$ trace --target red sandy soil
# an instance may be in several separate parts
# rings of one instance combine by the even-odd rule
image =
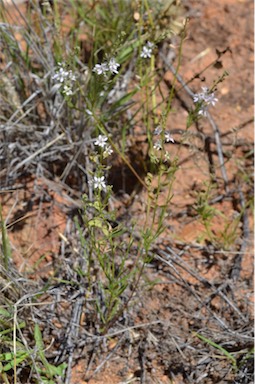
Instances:
[[[229,72],[229,76],[218,87],[217,97],[220,102],[210,111],[220,129],[221,135],[231,132],[221,140],[233,143],[237,140],[253,143],[253,66],[254,62],[253,43],[253,2],[245,0],[206,0],[200,1],[184,0],[189,19],[186,39],[184,44],[180,74],[185,81],[189,81],[194,75],[200,72],[217,58],[216,49],[221,52],[228,49],[221,59],[222,66]],[[22,180],[24,187],[1,196],[5,217],[10,213],[8,221],[9,234],[13,250],[13,259],[19,271],[34,279],[49,276],[52,272],[52,259],[58,254],[60,242],[65,230],[68,209],[74,208],[75,203],[68,195],[68,191],[57,180],[50,184],[41,179]],[[185,159],[180,167],[174,187],[167,228],[158,241],[159,249],[174,242],[190,245],[206,243],[206,236],[201,240],[204,228],[198,218],[178,214],[194,203],[196,192],[202,188],[209,175],[207,154],[197,151],[196,147],[203,144],[194,139],[194,148],[180,148],[176,145],[168,145],[173,156],[178,154],[179,159]],[[158,284],[144,296],[144,303],[140,305],[135,324],[143,323],[161,319],[171,320],[176,328],[157,336],[150,342],[150,354],[146,368],[147,374],[145,383],[170,383],[166,361],[162,363],[157,355],[153,356],[153,344],[161,344],[161,337],[171,337],[171,332],[175,335],[187,334],[187,338],[193,338],[189,331],[195,321],[183,312],[171,309],[174,303],[186,302],[191,312],[196,307],[193,299],[176,284],[167,285],[167,278],[159,272],[162,284]],[[136,353],[120,347],[99,372],[89,381],[85,380],[85,371],[88,363],[87,358],[82,358],[73,369],[72,384],[99,383],[110,384],[138,382],[140,367]],[[240,238],[242,232],[239,226],[236,243],[224,257],[219,253],[213,254],[214,261],[209,268],[198,249],[184,253],[183,260],[192,265],[201,276],[212,282],[222,282],[227,268],[233,261],[233,251]],[[240,279],[236,293],[239,302],[245,296],[251,298],[252,291],[243,282],[252,279],[253,251],[252,235],[242,259]],[[238,147],[233,155],[234,146],[229,145],[230,155],[225,167],[230,181],[236,176],[239,165],[246,166],[243,154],[243,148]],[[178,100],[175,103],[176,113],[171,115],[170,130],[185,129],[187,113]],[[191,86],[193,90],[198,92],[202,84],[210,85],[222,73],[222,69],[211,67],[203,74],[205,80],[195,79]],[[147,194],[141,190],[128,208],[130,216],[141,219],[144,215],[143,202]],[[236,211],[231,201],[225,200],[214,206],[228,217],[235,217]],[[218,215],[213,222],[213,231],[218,234],[224,227],[224,221]],[[185,372],[177,371],[171,382],[177,384],[186,383]],[[132,337],[142,342],[148,335],[141,329],[132,331]],[[218,381],[220,376],[214,366],[216,374],[200,382],[206,383],[231,382],[229,381]],[[210,126],[205,118],[200,126],[204,134],[213,134]],[[197,280],[188,273],[183,272],[182,277],[189,284],[197,285]],[[220,181],[221,177],[216,147],[213,143],[214,152],[213,159],[218,168],[216,173]],[[105,350],[110,351],[116,346],[115,338],[108,340]],[[167,361],[171,352],[162,341],[162,353]],[[216,296],[212,304],[218,310],[223,303]],[[173,350],[173,366],[178,367],[178,354]],[[46,192],[52,198],[47,203],[40,198]],[[126,210],[122,200],[117,203],[121,213]],[[179,94],[187,103],[189,99],[183,90]],[[165,80],[172,80],[172,72],[165,73]],[[157,277],[157,272],[147,272],[150,279]],[[181,358],[191,361],[190,355],[183,356],[181,351]],[[249,215],[250,229],[254,218]],[[249,187],[243,184],[244,193]],[[224,370],[226,361],[220,367]],[[228,379],[234,378],[230,375]],[[127,364],[127,357],[130,352]]]

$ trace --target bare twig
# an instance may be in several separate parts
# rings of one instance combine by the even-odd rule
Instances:
[[[67,335],[68,335],[66,344],[65,349],[66,349],[66,353],[68,356],[68,364],[66,372],[65,383],[65,384],[69,384],[71,382],[72,366],[73,356],[74,350],[78,341],[78,336],[80,319],[82,311],[84,300],[84,295],[80,296],[82,297],[77,298],[74,304],[72,316],[72,319],[70,323],[70,329],[67,330]]]
[[[145,367],[146,355],[146,339],[145,339],[141,341],[138,348],[138,359],[140,364],[141,370],[140,380],[140,384],[144,384],[146,381],[146,371]]]
[[[202,277],[195,271],[176,254],[171,248],[167,247],[168,251],[172,251],[175,257],[174,258],[168,253],[164,251],[159,251],[155,256],[155,258],[168,265],[172,269],[174,270],[175,274],[179,276],[179,277],[185,284],[187,288],[202,306],[204,306],[210,314],[219,324],[221,328],[228,332],[233,336],[238,339],[246,340],[252,340],[252,337],[237,333],[231,329],[229,327],[214,311],[212,311],[200,297],[196,291],[188,284],[181,274],[174,265],[174,263],[189,273],[199,281],[200,281],[204,284],[209,288],[214,288],[214,294],[217,294],[223,298],[238,314],[241,318],[243,322],[248,322],[243,316],[239,310],[221,291],[222,290],[217,290],[215,286],[206,279]],[[220,288],[223,289],[223,287]]]
[[[62,133],[56,137],[51,141],[48,143],[42,148],[41,148],[18,164],[12,172],[13,173],[14,173],[24,165],[29,162],[31,161],[37,156],[42,153],[47,149],[57,142],[58,141],[62,139],[65,135],[65,133]]]
[[[224,163],[224,158],[222,149],[222,145],[221,141],[219,128],[218,125],[217,125],[209,112],[207,112],[208,121],[209,121],[213,129],[216,143],[219,160],[222,176],[224,181],[224,185],[226,193],[230,192],[229,191],[228,184],[228,179],[225,166]]]
[[[228,281],[224,282],[221,286],[217,288],[216,286],[207,279],[201,276],[189,265],[182,260],[180,256],[169,247],[167,247],[167,250],[172,253],[174,257],[173,262],[175,263],[182,268],[192,276],[202,283],[207,287],[209,287],[213,289],[213,293],[210,295],[218,295],[229,304],[232,308],[240,317],[243,321],[247,321],[243,315],[240,310],[236,307],[222,291],[228,284]]]
[[[239,277],[241,269],[241,266],[243,255],[245,252],[248,242],[250,234],[249,226],[249,222],[244,195],[240,187],[239,188],[240,204],[243,212],[242,215],[242,220],[243,224],[242,227],[243,237],[241,246],[239,251],[236,255],[234,259],[234,263],[230,274],[230,278],[236,281]]]
[[[122,342],[124,338],[124,334],[120,339],[116,345],[107,356],[98,366],[90,376],[86,378],[87,381],[91,381],[89,380],[97,373],[101,370],[106,363],[106,362],[110,360],[110,359],[116,352],[122,343]]]

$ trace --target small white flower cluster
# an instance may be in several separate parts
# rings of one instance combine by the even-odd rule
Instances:
[[[194,95],[193,98],[194,103],[201,103],[198,114],[200,115],[207,116],[207,110],[210,105],[215,106],[215,105],[218,100],[212,91],[211,93],[208,87],[202,87],[202,92]]]
[[[150,58],[152,54],[152,49],[153,51],[154,44],[149,41],[148,41],[146,45],[144,47],[143,45],[142,51],[140,55],[141,58]]]
[[[174,139],[173,138],[169,132],[165,131],[164,134],[164,141],[167,143],[171,142],[174,143]],[[154,145],[154,148],[157,150],[162,150],[163,146],[163,142],[162,137],[156,141]],[[159,126],[153,131],[154,135],[158,136],[162,136],[162,134],[163,130],[161,126]]]
[[[53,81],[54,80],[56,80],[61,83],[62,83],[68,80],[74,82],[76,79],[76,77],[71,70],[67,70],[65,69],[63,64],[62,63],[58,63],[58,67],[59,67],[55,75],[52,76]]]
[[[88,182],[90,183],[88,184],[93,185],[94,189],[99,189],[100,191],[102,190],[106,190],[107,186],[106,187],[105,177],[103,176],[95,176],[97,175],[93,176],[93,179]]]
[[[109,156],[113,153],[113,151],[110,145],[107,144],[108,138],[105,136],[100,134],[95,141],[95,145],[96,145],[103,149],[103,158],[105,158]],[[94,187],[94,189],[102,190],[106,191],[107,187],[105,180],[105,176],[102,176],[94,175],[92,180],[88,181],[90,182],[88,183]]]
[[[101,64],[96,64],[93,69],[93,72],[97,73],[98,75],[102,75],[106,76],[107,72],[109,72],[112,74],[118,74],[118,67],[120,67],[120,64],[116,62],[116,60],[115,58],[111,58],[109,62],[105,62]]]
[[[108,140],[109,139],[105,136],[101,135],[99,135],[95,141],[95,145],[99,146],[99,147],[103,148],[105,147]]]
[[[95,141],[95,145],[96,145],[104,149],[103,156],[105,158],[109,156],[113,153],[113,151],[110,145],[107,144],[108,138],[106,136],[100,135],[99,135]]]
[[[66,70],[64,65],[62,63],[58,63],[58,68],[55,74],[52,76],[52,80],[53,80],[62,85],[62,89],[63,93],[67,96],[69,96],[73,94],[72,86],[75,81],[76,81],[76,77],[72,70]]]

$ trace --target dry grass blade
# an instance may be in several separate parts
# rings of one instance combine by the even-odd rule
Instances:
[[[35,158],[40,154],[46,151],[46,149],[47,149],[52,146],[57,142],[62,139],[65,135],[63,132],[62,134],[58,135],[58,136],[48,143],[42,148],[38,150],[34,153],[29,156],[29,157],[25,159],[14,168],[13,173],[17,172],[17,170],[18,170],[26,164],[33,160]]]

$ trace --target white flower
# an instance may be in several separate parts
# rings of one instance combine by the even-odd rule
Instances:
[[[73,82],[76,80],[76,76],[73,74],[72,70],[67,71],[67,70],[64,69],[64,65],[62,63],[58,63],[59,68],[58,69],[56,73],[52,76],[52,79],[57,81],[61,83],[68,82]]]
[[[165,142],[170,142],[174,143],[174,139],[173,138],[169,132],[164,132]],[[153,133],[155,134],[153,135],[161,135],[161,134],[163,131],[162,127],[160,125],[156,127]],[[160,143],[159,139],[158,142],[155,143]]]
[[[145,58],[150,58],[152,53],[152,49],[147,47],[148,46],[144,46],[142,49],[142,51],[140,55],[140,57]]]
[[[104,76],[109,71],[113,74],[118,74],[118,68],[120,65],[121,64],[117,63],[115,58],[111,58],[109,62],[110,63],[103,62],[105,63],[100,64],[96,64],[93,69],[93,71],[97,73],[99,75],[103,74]]]
[[[73,94],[73,92],[69,85],[64,85],[63,89],[63,93],[67,96],[69,96]]]
[[[193,98],[194,103],[201,103],[198,114],[205,116],[207,115],[207,109],[210,105],[215,106],[215,105],[218,100],[215,96],[214,93],[215,92],[210,92],[209,88],[205,87],[202,87],[202,92],[194,95]]]
[[[107,63],[103,63],[101,64],[96,64],[93,69],[93,71],[97,73],[99,75],[104,74],[102,75],[106,75],[106,72],[109,70],[108,65]]]
[[[52,79],[57,81],[61,83],[62,83],[67,79],[68,75],[68,71],[64,70],[63,66],[62,68],[61,66],[56,73],[56,74],[52,76]]]
[[[99,177],[101,176],[94,176],[93,179],[88,183],[93,184],[94,188],[97,189],[102,190],[106,190],[106,188],[105,177],[103,176]]]
[[[167,143],[170,142],[174,143],[174,139],[173,138],[169,132],[165,132],[165,140]]]
[[[203,105],[201,105],[198,112],[198,115],[201,115],[206,117],[207,115],[207,108],[208,110],[207,106]]]
[[[105,148],[106,144],[107,145],[106,143],[108,139],[106,136],[100,135],[99,135],[95,142],[95,145],[102,147],[100,148]]]
[[[107,145],[105,148],[104,152],[103,153],[103,157],[105,158],[109,156],[113,153],[113,151],[110,145]]]
[[[60,69],[56,74],[52,76],[52,79],[55,80],[59,81],[60,83],[64,82],[64,81],[66,77],[66,72],[62,69],[64,68],[60,68]]]
[[[215,106],[215,105],[218,101],[218,100],[214,95],[214,93],[210,93],[212,94],[207,95],[206,100],[207,105],[210,105]]]
[[[121,65],[117,63],[115,59],[116,58],[111,58],[108,64],[109,69],[112,74],[118,74],[118,67]]]
[[[154,133],[153,131],[154,135],[160,135],[162,132],[162,127],[161,126],[157,126],[154,131]]]
[[[70,70],[67,71],[65,68],[65,64],[59,63],[58,62],[58,67],[59,67],[56,72],[52,77],[52,80],[54,80],[58,83],[61,83],[61,89],[63,93],[67,96],[69,96],[73,94],[72,88],[72,84],[75,80],[76,82],[76,77],[74,73]]]
[[[161,150],[162,148],[162,144],[161,140],[157,140],[154,145],[153,147],[157,150]]]
[[[142,51],[140,55],[140,57],[145,58],[150,58],[152,53],[152,49],[154,45],[154,44],[149,41],[148,41],[146,45],[144,47],[143,45]]]
[[[215,98],[214,93],[210,91],[207,87],[202,87],[203,94],[204,100],[208,105],[212,105],[214,106],[218,100],[219,99]]]

